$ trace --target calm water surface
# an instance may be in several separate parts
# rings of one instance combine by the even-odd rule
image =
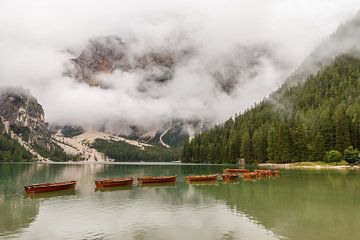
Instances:
[[[147,165],[59,164],[0,164],[0,239],[177,239],[317,239],[360,239],[360,172],[353,170],[281,170],[281,177],[250,181],[241,180],[230,183],[220,181],[216,184],[189,185],[182,180],[185,175],[196,174],[221,173],[226,166],[206,165]],[[94,180],[105,178],[150,175],[174,175],[178,175],[178,181],[175,186],[169,185],[140,187],[135,184],[132,188],[116,188],[106,192],[95,191]],[[30,183],[61,181],[77,178],[78,182],[75,191],[70,191],[37,195],[30,197],[23,193],[23,186]]]

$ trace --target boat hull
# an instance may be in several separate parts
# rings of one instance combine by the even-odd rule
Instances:
[[[144,177],[139,177],[138,180],[139,184],[154,183],[161,183],[176,182],[176,176],[148,176]]]
[[[217,181],[218,179],[218,175],[216,174],[212,175],[205,175],[191,176],[187,176],[184,178],[188,181]]]
[[[240,175],[241,174],[233,173],[231,174],[223,174],[222,177],[223,180],[233,180],[237,179]]]
[[[101,180],[95,181],[95,183],[96,187],[100,188],[105,187],[114,187],[119,186],[132,185],[133,183],[133,178],[131,177],[127,178],[119,178],[115,179]]]
[[[279,171],[275,170],[255,170],[254,173],[255,173],[260,177],[272,176],[276,176],[279,175]]]
[[[245,173],[243,174],[243,178],[249,179],[250,178],[254,178],[258,177],[258,174],[253,172],[249,172],[251,173]]]
[[[65,182],[61,182],[42,184],[35,184],[27,186],[24,186],[25,192],[30,194],[48,192],[61,191],[65,190],[74,189],[76,185],[76,181],[69,181]]]

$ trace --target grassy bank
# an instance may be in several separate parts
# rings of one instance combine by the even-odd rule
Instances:
[[[258,164],[259,167],[274,168],[290,169],[291,168],[302,168],[317,169],[321,168],[330,169],[337,169],[356,168],[360,168],[360,166],[359,165],[355,165],[351,166],[345,161],[338,162],[328,163],[321,161],[318,161],[314,162],[306,162],[286,163],[282,164],[276,163],[266,163]]]

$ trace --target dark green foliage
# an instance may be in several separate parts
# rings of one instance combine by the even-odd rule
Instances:
[[[68,125],[66,125],[61,129],[61,133],[62,133],[64,137],[72,137],[82,134],[84,131],[85,130],[81,127]]]
[[[41,155],[41,156],[53,161],[57,162],[74,161],[78,161],[82,160],[80,155],[72,155],[66,154],[62,148],[55,144],[53,144],[50,151],[38,145],[34,145],[32,146],[35,151]]]
[[[22,137],[23,140],[27,142],[29,139],[30,133],[30,129],[28,127],[20,126],[19,126],[15,124],[11,124],[10,127],[11,130],[15,133]]]
[[[307,81],[299,85],[286,88],[285,85],[272,95],[268,100],[264,100],[244,112],[213,128],[195,137],[190,143],[183,145],[182,156],[183,162],[206,162],[233,163],[244,157],[248,163],[256,162],[260,163],[269,161],[281,163],[305,161],[319,161],[324,160],[326,151],[335,149],[342,152],[348,147],[360,148],[360,60],[350,57],[342,56],[336,58],[333,63],[314,76],[310,76]]]
[[[0,133],[0,162],[21,162],[32,161],[33,159],[32,155],[23,147],[18,143],[10,138],[7,134]]]
[[[241,147],[240,156],[246,160],[248,162],[252,160],[252,145],[249,133],[246,131],[242,134],[241,141]],[[232,159],[231,157],[230,155],[230,159]]]
[[[170,129],[162,138],[163,142],[167,144],[172,147],[179,147],[185,143],[188,140],[189,136],[183,132],[182,127],[183,126],[178,126],[178,127]]]
[[[326,151],[325,157],[325,161],[328,162],[340,162],[342,158],[341,153],[339,151],[335,150],[331,150],[327,152]]]
[[[116,161],[131,161],[129,162],[138,161],[153,161],[157,162],[164,161],[174,161],[179,160],[179,154],[176,149],[172,149],[172,150],[161,147],[153,146],[155,147],[145,147],[145,149],[140,149],[139,147],[128,144],[122,141],[109,141],[101,139],[96,139],[94,143],[90,146],[103,153],[108,157],[112,158]]]
[[[353,164],[359,161],[360,159],[359,155],[359,151],[356,149],[355,149],[351,146],[347,148],[344,151],[344,160],[351,164]]]

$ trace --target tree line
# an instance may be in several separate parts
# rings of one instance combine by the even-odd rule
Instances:
[[[28,161],[32,161],[33,157],[31,153],[30,153],[16,141],[10,138],[11,137],[4,133],[0,133],[0,162],[13,162]]]
[[[136,146],[131,145],[122,141],[111,141],[100,139],[96,139],[94,143],[90,146],[98,151],[104,153],[108,157],[117,161],[127,161],[131,162],[148,161],[158,162],[169,161],[175,161],[179,160],[179,154],[177,149],[168,149],[163,147],[153,146],[145,147],[142,149]]]
[[[358,161],[360,142],[360,60],[347,56],[341,56],[334,59],[333,63],[314,75],[309,76],[305,82],[290,87],[284,85],[268,98],[221,124],[215,126],[211,129],[197,136],[190,142],[183,145],[181,156],[183,162],[236,163],[241,159],[245,159],[247,163],[262,163],[266,162],[283,163],[309,161],[338,161],[345,159],[352,163]]]

